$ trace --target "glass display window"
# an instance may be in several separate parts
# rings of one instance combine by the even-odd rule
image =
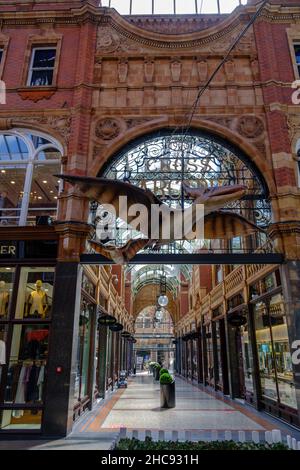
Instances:
[[[10,267],[0,268],[0,320],[5,320],[8,318],[11,299],[12,299],[12,294],[14,278],[15,273],[15,269]]]
[[[79,334],[77,346],[76,361],[75,371],[76,371],[75,377],[74,404],[75,404],[87,397],[89,393],[88,387],[89,383],[90,359],[91,336],[92,332],[92,316],[95,312],[95,305],[83,298],[81,302],[81,307],[79,321]]]
[[[4,403],[17,404],[41,404],[43,401],[43,395],[46,373],[46,369],[48,353],[49,326],[44,324],[39,325],[35,324],[30,324],[26,325],[14,325],[12,340],[4,394]]]
[[[0,223],[2,226],[11,225],[18,225],[24,191],[24,186],[26,171],[26,165],[18,164],[13,164],[9,167],[3,167],[0,171]]]
[[[248,324],[240,327],[241,336],[242,352],[243,363],[244,373],[244,381],[246,392],[254,393],[253,380],[253,361],[252,348],[250,339],[249,334],[249,328]]]
[[[8,329],[8,325],[3,324],[1,325],[0,323],[0,387],[1,385],[2,373],[2,369],[5,365],[7,362],[7,339]]]
[[[93,282],[91,282],[88,276],[84,273],[83,272],[82,283],[82,289],[90,295],[91,297],[95,298],[96,294],[96,287]]]
[[[254,305],[255,317],[256,340],[259,362],[259,367],[262,395],[268,398],[279,402],[293,409],[297,409],[296,395],[291,356],[283,297],[280,293],[272,297],[267,305],[261,301]]]
[[[41,428],[42,416],[42,410],[38,409],[27,410],[0,410],[0,429],[5,431],[8,430],[21,430],[25,429],[38,430]]]
[[[15,316],[16,319],[49,319],[51,316],[52,300],[53,296],[54,274],[55,269],[48,267],[44,268],[38,267],[25,267],[21,269],[18,294]]]

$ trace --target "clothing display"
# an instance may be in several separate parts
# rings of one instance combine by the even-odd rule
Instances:
[[[40,361],[34,362],[24,362],[23,365],[17,363],[10,366],[7,376],[7,383],[5,391],[5,402],[20,404],[25,403],[34,403],[42,401],[42,396],[45,377],[45,363]],[[14,411],[14,417],[21,417],[23,413],[19,410]]]
[[[42,288],[42,281],[36,281],[36,290],[31,292],[29,295],[27,303],[27,316],[41,318],[45,318],[47,313],[48,307],[48,298],[46,292]]]
[[[6,316],[8,312],[9,298],[9,293],[6,288],[6,284],[4,281],[0,281],[0,317],[2,317]]]

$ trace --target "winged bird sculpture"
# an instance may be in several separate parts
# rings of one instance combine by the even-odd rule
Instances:
[[[129,240],[123,247],[117,247],[113,245],[104,244],[94,240],[90,240],[91,245],[96,252],[101,254],[119,264],[127,263],[134,257],[136,253],[147,246],[154,247],[174,241],[176,211],[182,213],[183,208],[175,209],[166,204],[148,189],[143,189],[129,183],[103,178],[84,177],[69,175],[57,175],[62,179],[79,189],[83,195],[92,201],[96,201],[102,205],[109,204],[113,206],[116,216],[120,217],[120,196],[127,196],[128,213],[134,204],[141,204],[146,207],[147,219],[140,225],[148,228],[143,234],[144,238]],[[208,188],[204,187],[192,188],[183,182],[183,187],[188,199],[193,199],[192,208],[196,208],[197,204],[204,204],[204,239],[229,239],[239,236],[245,236],[262,230],[242,216],[228,211],[221,210],[225,205],[241,198],[246,194],[247,188],[242,185],[221,186]],[[155,239],[151,238],[151,205],[158,205],[161,213],[158,231],[158,235]],[[165,220],[171,221],[170,226],[170,236],[167,240],[163,238],[163,229]],[[128,225],[136,218],[136,214],[131,216],[127,215],[127,221]],[[190,211],[193,218],[192,225],[196,223],[196,211]],[[187,235],[181,239],[190,239]]]

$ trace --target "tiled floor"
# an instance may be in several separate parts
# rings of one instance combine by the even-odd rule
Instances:
[[[216,430],[221,431],[230,430],[261,431],[274,429],[274,424],[249,408],[230,400],[222,399],[214,394],[188,383],[180,378],[176,378],[176,409],[160,409],[160,387],[158,382],[154,382],[152,376],[141,374],[131,379],[128,389],[117,391],[110,400],[103,404],[83,423],[77,428],[75,432],[101,432],[123,427],[130,429],[175,430],[201,430],[205,431]]]
[[[218,431],[220,437],[224,439],[224,431],[232,431],[233,439],[238,430],[244,430],[250,438],[249,431],[259,431],[263,434],[265,430],[280,429],[284,435],[289,434],[300,440],[300,433],[264,414],[258,412],[250,407],[220,396],[200,386],[190,384],[180,378],[176,378],[176,409],[160,409],[160,386],[152,377],[145,374],[129,379],[129,388],[109,393],[105,401],[100,402],[76,424],[71,435],[66,438],[55,441],[30,440],[14,441],[0,441],[0,450],[9,449],[56,450],[110,449],[118,435],[119,427],[125,427],[129,430],[139,430],[142,434],[147,428],[152,431],[154,438],[158,436],[159,429],[166,431],[166,439],[171,439],[171,431],[191,431],[191,438],[212,438],[211,431]]]

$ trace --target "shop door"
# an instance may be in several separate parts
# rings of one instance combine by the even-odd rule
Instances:
[[[239,397],[241,398],[245,398],[246,394],[245,380],[244,365],[243,359],[242,340],[240,327],[236,328],[236,341],[237,363],[237,371],[238,375],[239,391]]]

